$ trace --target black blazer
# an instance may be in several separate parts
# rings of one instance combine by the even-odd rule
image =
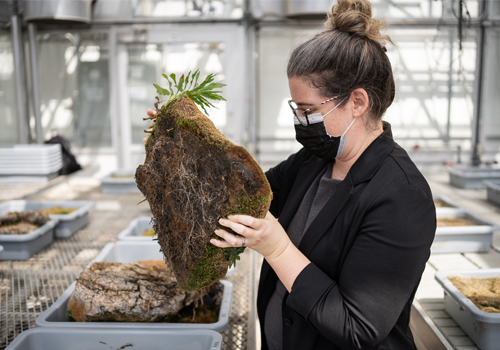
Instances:
[[[393,141],[390,124],[384,122],[384,132],[364,152],[351,168],[345,179],[339,184],[336,192],[311,224],[298,247],[311,261],[294,282],[291,293],[287,293],[283,301],[283,350],[360,349],[386,349],[397,350],[416,349],[409,326],[411,305],[424,268],[430,254],[430,247],[435,235],[436,223],[435,209],[431,191],[425,179],[403,149]],[[327,163],[303,149],[266,173],[274,193],[270,210],[286,231],[307,190],[320,171]],[[264,260],[259,283],[257,306],[261,329],[264,330],[265,311],[278,277]],[[265,335],[262,330],[262,350],[268,349]]]

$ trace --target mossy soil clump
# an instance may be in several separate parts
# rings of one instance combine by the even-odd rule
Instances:
[[[23,211],[21,212],[9,212],[4,216],[0,218],[0,234],[8,234],[15,235],[26,234],[34,230],[43,225],[50,220],[49,215],[39,211]]]
[[[218,220],[231,214],[246,214],[263,219],[269,208],[272,195],[268,182],[260,167],[245,149],[230,142],[198,108],[186,95],[158,110],[154,128],[146,144],[146,159],[143,165],[138,167],[135,175],[137,186],[149,202],[154,222],[153,226],[163,253],[181,288],[185,290],[196,290],[209,285],[225,276],[229,266],[236,261],[243,248],[230,248],[224,249],[213,246],[209,241],[215,236],[214,231],[219,227]]]

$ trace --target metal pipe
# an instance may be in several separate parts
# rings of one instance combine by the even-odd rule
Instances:
[[[451,109],[453,93],[452,94],[453,82],[453,41],[454,41],[453,37],[454,31],[451,31],[450,36],[450,52],[449,57],[450,63],[449,61],[448,84],[448,105],[447,122],[446,127],[445,144],[448,145],[450,141],[451,115]]]
[[[472,166],[479,166],[481,163],[480,131],[481,121],[481,112],[483,71],[484,55],[485,33],[485,28],[482,24],[478,30],[477,44],[476,69],[475,89],[473,119],[472,149],[471,162]],[[486,10],[487,2],[488,0],[479,1],[479,12],[482,18]]]
[[[22,48],[22,37],[21,24],[18,15],[14,14],[11,18],[12,41],[13,49],[14,73],[16,96],[16,103],[18,118],[17,117],[18,125],[18,143],[23,144],[27,144],[28,142],[27,125],[24,88],[24,66],[22,56],[23,53]]]
[[[35,120],[36,140],[37,144],[43,144],[43,134],[41,122],[40,104],[39,91],[39,86],[37,58],[36,43],[36,24],[30,23],[28,27],[30,50],[31,77],[32,83],[32,89],[33,109]]]

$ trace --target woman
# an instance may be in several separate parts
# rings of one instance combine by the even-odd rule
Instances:
[[[382,116],[394,99],[394,84],[391,66],[383,43],[391,38],[380,34],[381,23],[371,17],[371,4],[365,0],[339,0],[327,17],[327,30],[298,46],[291,55],[287,70],[297,138],[304,148],[267,172],[273,195],[270,211],[263,220],[239,214],[220,221],[221,225],[231,229],[240,236],[221,230],[215,231],[223,240],[212,239],[211,243],[219,247],[247,246],[263,255],[264,261],[260,278],[257,307],[262,331],[262,349],[280,350],[335,349],[416,349],[409,326],[410,308],[429,254],[436,227],[435,212],[431,191],[426,181],[403,149],[393,141],[390,124],[382,122]]]

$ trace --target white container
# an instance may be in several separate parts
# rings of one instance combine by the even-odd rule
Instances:
[[[152,350],[220,350],[222,345],[222,336],[218,332],[207,330],[176,330],[126,329],[65,329],[45,327],[41,328],[33,328],[25,331],[18,335],[5,350],[66,350],[70,349],[115,350],[123,349]]]
[[[474,167],[446,167],[449,174],[449,181],[451,185],[461,188],[470,189],[476,189],[485,188],[484,180],[500,180],[500,169],[496,168]]]
[[[57,238],[67,238],[83,227],[88,224],[88,215],[89,211],[93,205],[93,203],[89,201],[51,201],[43,202],[20,200],[13,200],[0,204],[0,216],[13,211],[19,212],[27,210],[34,210],[47,209],[57,206],[65,208],[78,209],[73,212],[68,214],[53,214],[49,215],[52,219],[56,219],[59,221],[54,230],[54,236]]]
[[[433,197],[434,201],[440,201],[449,206],[444,207],[440,207],[436,206],[436,211],[437,217],[447,217],[456,215],[456,213],[464,209],[447,197],[442,195],[434,195]]]
[[[489,181],[484,181],[484,184],[486,188],[487,192],[487,200],[498,205],[500,205],[500,180],[491,180]]]
[[[139,192],[135,180],[135,169],[119,169],[117,170],[101,180],[101,192],[109,194],[130,193]],[[124,178],[120,178],[121,175]]]
[[[58,219],[51,219],[50,221],[36,229],[26,234],[16,235],[10,235],[8,234],[0,235],[0,244],[3,246],[4,250],[0,255],[0,260],[26,260],[28,259],[40,250],[52,243],[54,235],[54,228],[58,223]]]
[[[434,241],[431,247],[431,253],[454,253],[477,252],[488,252],[490,248],[493,234],[499,227],[491,222],[484,219],[464,209],[456,211],[454,215],[441,215],[437,213],[437,218],[445,218],[463,217],[477,222],[477,225],[463,226],[453,226],[437,227]]]
[[[481,350],[496,350],[500,349],[500,313],[491,313],[483,312],[478,308],[454,286],[448,278],[449,276],[458,275],[465,277],[487,278],[488,277],[500,277],[500,269],[457,270],[448,270],[436,272],[435,278],[442,286],[445,293],[444,298],[445,306],[445,310],[470,338]]]
[[[71,284],[56,302],[45,311],[36,319],[35,324],[38,327],[55,327],[59,328],[61,333],[65,333],[67,328],[76,328],[84,330],[89,330],[95,328],[102,328],[126,331],[135,329],[146,330],[167,330],[171,329],[180,330],[184,329],[195,330],[213,330],[219,332],[223,332],[227,328],[232,305],[232,291],[233,287],[232,283],[225,280],[220,280],[223,286],[223,294],[219,314],[218,321],[214,323],[178,323],[156,322],[77,322],[68,320],[65,315],[68,302],[75,289],[76,281]]]
[[[5,175],[30,175],[35,174],[46,175],[58,171],[62,168],[62,156],[60,144],[52,144],[50,145],[15,145],[11,147],[0,148],[0,174]]]
[[[156,236],[142,236],[143,233],[148,230],[153,228],[152,217],[139,217],[132,220],[129,224],[118,236],[118,241],[135,241],[150,242],[156,240]]]

